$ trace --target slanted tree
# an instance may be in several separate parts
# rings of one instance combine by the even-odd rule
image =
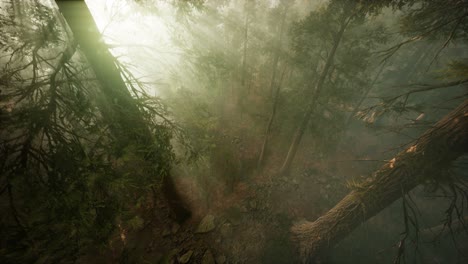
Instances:
[[[344,3],[337,1],[329,5],[325,13],[321,17],[325,19],[321,23],[328,23],[324,21],[329,21],[329,24],[335,24],[337,25],[336,29],[326,33],[330,35],[331,41],[330,46],[318,78],[315,83],[310,85],[312,90],[311,97],[303,116],[294,134],[285,159],[280,170],[280,174],[285,174],[289,173],[293,161],[296,154],[304,133],[307,128],[312,115],[317,107],[317,103],[323,90],[327,79],[333,66],[336,53],[341,43],[346,30],[350,24],[362,15],[359,7],[354,3]]]
[[[306,222],[294,225],[292,229],[293,238],[298,244],[302,263],[315,263],[324,252],[346,236],[360,224],[373,216],[410,191],[419,184],[429,179],[436,179],[445,175],[443,172],[448,169],[453,161],[465,154],[468,149],[468,100],[465,100],[460,106],[451,112],[429,129],[422,136],[384,165],[363,182],[355,185],[353,190],[325,214],[313,222]]]
[[[466,195],[466,190],[457,185],[457,181],[445,172],[452,167],[454,161],[466,154],[468,147],[468,102],[465,98],[459,106],[433,125],[407,148],[399,153],[364,181],[360,183],[353,183],[351,192],[326,213],[313,222],[306,222],[295,224],[292,228],[293,240],[297,241],[302,263],[318,263],[322,256],[360,224],[375,215],[398,199],[402,199],[404,212],[408,210],[406,194],[418,185],[428,181],[444,182],[448,184],[456,197],[460,191],[462,195]],[[385,61],[402,47],[414,42],[431,38],[446,39],[432,57],[437,58],[441,52],[451,41],[466,39],[466,27],[461,27],[466,21],[466,2],[462,1],[448,3],[440,1],[414,1],[377,1],[367,4],[378,12],[381,7],[390,5],[395,8],[404,10],[402,35],[409,38],[385,50]],[[384,98],[379,106],[388,109],[393,107],[399,109],[406,108],[410,95],[442,88],[454,87],[465,84],[466,72],[462,70],[464,63],[455,63],[444,77],[453,81],[433,85],[429,85],[389,98]],[[450,228],[453,208],[457,206],[452,202],[451,208],[447,209],[448,219],[445,225]],[[399,244],[397,261],[404,250],[406,234]],[[405,228],[408,229],[409,221],[405,213]],[[464,222],[464,216],[457,212],[460,221]],[[452,13],[448,10],[457,10]],[[451,72],[457,72],[454,76]],[[385,109],[379,112],[384,113]]]
[[[75,53],[75,45],[67,46],[63,41],[67,36],[53,6],[44,5],[37,1],[14,2],[4,6],[6,12],[1,14],[2,31],[1,40],[5,47],[2,51],[2,61],[0,118],[1,156],[2,164],[0,168],[1,194],[0,205],[7,214],[3,214],[1,220],[2,231],[1,262],[10,263],[29,263],[41,258],[45,262],[56,262],[66,259],[74,259],[91,245],[105,241],[114,229],[116,217],[122,210],[122,201],[129,198],[126,193],[130,188],[116,184],[125,178],[115,170],[111,160],[115,160],[113,149],[115,142],[103,123],[94,98],[99,97],[89,71],[79,61]],[[105,181],[109,182],[108,186],[101,184]]]
[[[286,19],[288,11],[290,7],[287,3],[283,3],[278,6],[281,13],[280,17],[281,17],[277,39],[274,43],[273,60],[272,71],[271,78],[268,91],[269,90],[271,94],[271,101],[272,109],[266,128],[263,142],[261,147],[260,152],[257,163],[257,168],[261,169],[265,160],[271,132],[273,122],[275,118],[279,100],[280,98],[280,91],[286,69],[286,65],[284,68],[280,76],[279,82],[277,80],[277,76],[279,60],[282,55],[284,56],[283,45],[284,33],[286,26]]]
[[[169,170],[174,161],[174,156],[170,142],[174,131],[161,104],[153,98],[140,94],[136,95],[136,88],[122,78],[132,78],[110,54],[106,47],[100,42],[100,36],[83,1],[66,1],[75,8],[63,11],[71,16],[67,22],[60,15],[53,2],[26,1],[5,3],[0,14],[1,31],[0,40],[2,44],[0,94],[0,198],[1,211],[9,212],[0,216],[2,237],[0,244],[0,263],[59,262],[74,261],[87,250],[104,244],[115,231],[118,224],[128,227],[141,228],[143,220],[134,212],[140,209],[138,204],[145,203],[151,187],[160,186],[164,178],[168,179]],[[90,37],[79,26],[91,30]],[[164,190],[174,193],[166,183]],[[184,207],[181,215],[187,216],[188,212]],[[74,16],[73,11],[79,12],[83,17]],[[67,31],[68,21],[72,32]],[[127,88],[132,87],[132,95]]]
[[[117,62],[106,45],[101,39],[102,37],[93,19],[91,14],[84,1],[62,1],[58,0],[57,2],[61,12],[73,32],[74,40],[78,44],[93,70],[107,101],[107,105],[112,113],[108,113],[106,108],[103,112],[106,116],[112,130],[121,143],[123,148],[130,146],[133,144],[144,146],[153,146],[161,144],[166,145],[170,144],[167,137],[158,138],[159,135],[155,134],[144,118],[145,110],[143,105],[139,105],[137,99],[133,98],[124,79],[127,74]],[[153,164],[157,169],[154,173],[154,177],[161,179],[162,185],[162,190],[167,198],[175,214],[178,221],[183,222],[190,216],[190,212],[181,199],[177,192],[170,174],[171,163],[161,163],[162,160],[167,159],[165,156],[172,154],[157,148],[146,152],[143,156],[145,159],[152,160],[157,164]],[[133,90],[135,96],[139,95],[138,91]]]

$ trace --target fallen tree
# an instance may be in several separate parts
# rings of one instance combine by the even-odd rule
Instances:
[[[395,201],[424,181],[430,179],[436,179],[443,175],[442,171],[450,167],[451,163],[456,159],[467,152],[468,148],[468,98],[457,108],[444,117],[405,150],[401,152],[375,172],[365,181],[359,184],[334,207],[314,222],[305,222],[294,225],[291,230],[293,241],[297,243],[302,263],[316,263],[319,257],[325,253],[331,247],[351,233],[355,228],[387,207]]]

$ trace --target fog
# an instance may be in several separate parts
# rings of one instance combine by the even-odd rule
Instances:
[[[467,1],[393,0],[370,1],[230,0],[104,0],[98,1],[4,0],[0,1],[0,208],[4,213],[0,218],[0,263],[398,263],[465,263],[468,259],[467,213],[468,84]]]

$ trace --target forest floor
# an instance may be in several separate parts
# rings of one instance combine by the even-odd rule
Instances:
[[[278,161],[273,158],[261,173],[253,172],[244,179],[237,182],[231,187],[224,183],[211,184],[209,201],[205,201],[202,190],[197,189],[196,177],[176,177],[178,190],[186,200],[192,211],[192,218],[181,224],[174,221],[164,200],[158,200],[155,205],[154,215],[147,218],[152,220],[143,229],[116,235],[112,252],[106,254],[99,259],[93,256],[93,263],[199,263],[207,264],[214,263],[291,263],[295,258],[294,246],[290,244],[289,229],[292,223],[301,219],[314,220],[332,206],[346,191],[339,173],[331,175],[323,163],[310,164],[298,171],[294,171],[288,177],[276,175]],[[85,261],[90,264],[90,258]]]
[[[97,253],[83,259],[82,263],[197,263],[208,264],[239,263],[297,263],[295,248],[290,239],[290,227],[295,221],[314,220],[335,205],[348,191],[346,183],[363,175],[367,175],[378,166],[378,159],[388,154],[374,152],[380,138],[361,133],[361,139],[345,141],[330,159],[313,159],[314,153],[298,153],[297,165],[288,176],[277,175],[282,156],[271,156],[261,173],[255,169],[234,181],[219,181],[219,177],[212,181],[201,180],[199,175],[184,175],[175,177],[178,190],[192,211],[192,218],[181,224],[177,223],[172,216],[164,199],[156,199],[142,229],[131,231],[121,230],[112,242],[111,250],[105,254]],[[335,259],[354,257],[364,263],[393,259],[394,253],[394,244],[398,242],[398,234],[402,231],[400,215],[394,213],[400,209],[395,209],[391,212],[384,212],[381,216],[370,219],[369,224],[357,236],[357,240],[364,244],[356,243],[356,239],[342,242],[341,254],[336,254]],[[437,257],[431,255],[430,261],[426,259],[426,263],[439,263]],[[209,179],[210,174],[202,176]],[[223,170],[212,173],[223,173]],[[371,237],[377,234],[382,237]],[[337,263],[348,263],[342,260]],[[246,153],[241,154],[248,157]]]

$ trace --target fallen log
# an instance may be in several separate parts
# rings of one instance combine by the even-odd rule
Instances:
[[[292,239],[297,245],[302,263],[317,263],[318,258],[334,245],[352,232],[355,228],[387,207],[419,184],[428,179],[436,179],[442,175],[443,170],[449,168],[452,162],[460,156],[466,153],[468,149],[468,100],[465,100],[462,104],[443,118],[427,131],[409,147],[401,152],[375,172],[365,181],[359,184],[347,195],[330,210],[313,222],[306,221],[295,225],[291,229]]]

